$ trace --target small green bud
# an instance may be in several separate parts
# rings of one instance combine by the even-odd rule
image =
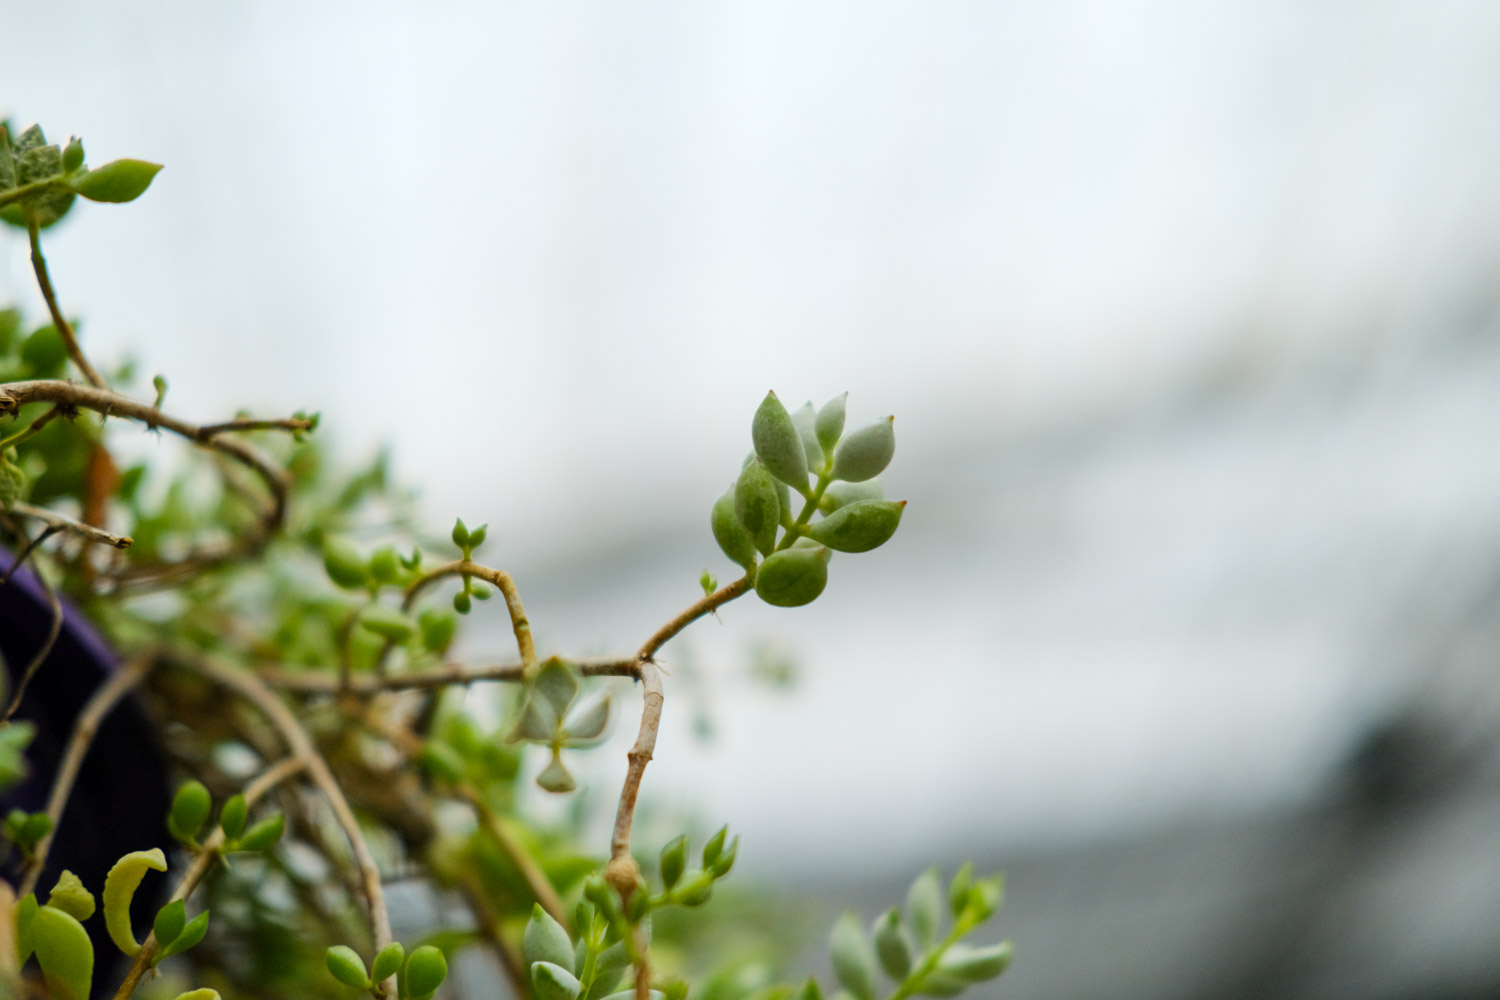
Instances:
[[[836,551],[848,553],[859,553],[869,551],[882,545],[893,536],[899,525],[907,501],[863,500],[842,506],[833,513],[809,526],[808,536]]]
[[[83,164],[85,156],[82,140],[74,135],[63,150],[62,163],[64,171],[70,173],[78,169]]]
[[[796,607],[810,603],[822,593],[827,584],[827,565],[832,553],[828,548],[793,548],[776,552],[769,556],[757,571],[754,590],[766,603],[780,607]]]
[[[477,549],[484,544],[487,534],[487,522],[470,531],[468,544],[471,549]]]
[[[827,461],[823,448],[817,437],[815,427],[816,413],[810,401],[791,413],[791,419],[803,443],[808,468],[811,473],[817,475],[821,473]]]
[[[868,480],[880,474],[889,464],[894,454],[895,445],[893,427],[893,417],[887,417],[876,421],[849,434],[840,441],[835,451],[832,478],[853,482]]]
[[[853,912],[848,912],[836,924],[831,937],[831,952],[835,972],[839,981],[847,991],[859,1000],[873,1000],[876,982],[876,960],[866,939],[858,918]]]
[[[411,1000],[428,1000],[442,984],[447,975],[446,958],[441,950],[431,945],[424,945],[413,950],[406,964],[406,983]]]
[[[26,816],[20,825],[18,839],[21,844],[29,848],[34,847],[44,837],[52,831],[53,822],[50,816],[44,812],[37,812]]]
[[[92,916],[96,908],[96,902],[93,896],[83,885],[80,879],[72,871],[64,870],[60,875],[50,894],[46,905],[62,910],[81,922]]]
[[[1013,944],[1007,941],[995,945],[984,947],[974,947],[960,943],[952,946],[945,952],[938,965],[939,971],[949,973],[970,983],[984,982],[999,976],[1008,966],[1013,956]]]
[[[416,630],[409,616],[396,608],[380,604],[372,604],[361,610],[359,623],[362,628],[393,643],[405,643],[415,634]]]
[[[844,392],[828,400],[818,412],[815,419],[815,428],[816,436],[822,448],[828,453],[833,453],[842,435],[845,421],[845,406],[848,393]]]
[[[894,981],[901,982],[910,974],[917,949],[911,935],[902,924],[898,909],[892,908],[877,920],[873,929],[873,938],[876,954],[883,968]]]
[[[975,923],[986,921],[997,912],[1000,906],[1003,894],[1003,883],[1000,877],[977,880],[969,890],[965,911]]]
[[[278,842],[284,833],[285,817],[283,813],[276,813],[252,826],[237,842],[236,850],[247,852],[260,852],[268,850]]]
[[[740,842],[740,838],[737,834],[727,847],[710,865],[710,869],[715,879],[720,879],[726,876],[732,868],[736,859]]]
[[[573,943],[567,931],[538,904],[534,904],[532,912],[524,931],[522,945],[523,955],[529,966],[544,961],[562,967],[571,967],[574,955]]]
[[[466,765],[464,760],[456,750],[446,743],[434,739],[429,741],[424,745],[420,754],[420,761],[433,776],[453,784],[460,784],[465,777]]]
[[[211,811],[211,797],[206,787],[194,779],[180,787],[174,798],[168,818],[168,829],[175,839],[187,844],[194,844]]]
[[[390,546],[385,546],[378,549],[372,554],[369,564],[370,573],[376,582],[389,585],[399,583],[400,575],[398,556],[394,548]]]
[[[749,462],[742,471],[734,489],[734,512],[739,522],[761,553],[769,556],[773,550],[781,515],[781,507],[775,478],[759,460]]]
[[[470,547],[471,543],[470,533],[463,521],[462,518],[457,518],[451,533],[451,538],[454,544],[461,549],[466,549]]]
[[[625,906],[625,914],[628,921],[634,924],[638,924],[645,919],[651,909],[651,899],[645,891],[636,891],[627,899]]]
[[[718,586],[718,581],[706,568],[700,576],[700,587],[703,589],[705,596],[712,595]]]
[[[231,841],[239,837],[245,828],[248,814],[248,809],[245,797],[241,794],[236,794],[227,800],[221,810],[219,824],[227,839]]]
[[[369,579],[369,563],[353,545],[341,539],[330,536],[324,539],[323,548],[323,557],[325,570],[334,583],[345,589],[356,590],[365,588]]]
[[[392,942],[386,946],[377,954],[372,963],[370,977],[372,983],[379,983],[398,973],[405,956],[403,946],[398,942]]]
[[[737,488],[732,488],[717,499],[711,511],[711,526],[715,540],[728,558],[748,570],[756,562],[756,548],[751,536],[737,517],[735,503]]]
[[[599,875],[592,875],[584,882],[583,893],[584,898],[594,905],[601,913],[607,916],[618,911],[618,897],[607,883]]]
[[[682,905],[690,907],[699,906],[708,901],[712,894],[714,879],[712,872],[700,870],[691,874],[673,893],[673,898]]]
[[[426,609],[419,615],[418,622],[421,633],[423,647],[430,652],[441,655],[446,652],[454,637],[458,621],[453,615],[434,609]]]
[[[537,962],[531,965],[532,980],[537,1000],[577,1000],[581,989],[581,983],[567,968],[552,962]]]
[[[768,393],[754,415],[752,423],[752,439],[756,453],[760,460],[775,477],[802,492],[806,491],[808,484],[807,453],[800,434],[786,408],[773,391]]]
[[[483,601],[489,599],[491,595],[490,589],[481,584],[471,582],[470,589],[471,596],[475,599]]]
[[[551,761],[547,767],[539,774],[536,780],[538,785],[546,791],[559,794],[570,792],[576,788],[576,782],[563,763],[560,752],[554,749]]]
[[[660,872],[664,888],[669,891],[677,884],[685,869],[688,847],[688,838],[684,833],[671,841],[662,849],[660,856]]]
[[[360,989],[370,989],[372,983],[362,959],[352,948],[342,945],[330,946],[325,955],[325,963],[331,975],[341,983]]]
[[[460,591],[454,595],[453,602],[454,609],[460,614],[466,615],[470,612],[471,606],[471,599],[468,593]]]
[[[727,825],[720,828],[709,840],[705,845],[702,852],[703,867],[710,868],[722,852],[727,838]]]
[[[146,191],[157,173],[162,169],[162,165],[134,159],[121,159],[107,163],[80,176],[71,181],[71,187],[76,193],[96,202],[123,203],[133,201]]]

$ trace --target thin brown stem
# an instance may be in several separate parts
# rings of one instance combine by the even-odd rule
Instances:
[[[555,889],[538,864],[506,828],[476,789],[463,784],[455,790],[474,810],[483,828],[517,867],[528,887],[546,912],[562,926],[569,924],[569,915]]]
[[[8,582],[39,546],[54,534],[63,529],[59,527],[49,526],[35,538],[28,541],[19,553],[15,557],[5,574],[0,576],[0,587]]]
[[[18,891],[23,896],[33,891],[46,863],[47,858],[82,763],[89,751],[102,721],[120,700],[140,683],[155,662],[156,650],[148,650],[136,656],[95,691],[78,716],[68,743],[59,762],[46,809],[51,825],[49,832],[38,841],[23,872]]]
[[[108,389],[107,383],[83,354],[73,329],[60,310],[41,247],[39,223],[28,214],[27,223],[33,267],[39,286],[52,318],[54,326],[63,341],[74,364],[93,386],[102,389]]]
[[[219,849],[224,841],[223,829],[216,828],[195,854],[187,869],[172,893],[171,901],[187,899],[219,859]],[[308,761],[300,757],[294,756],[285,759],[267,769],[245,787],[243,793],[248,807],[252,806],[273,788],[304,769]],[[143,943],[114,996],[114,1000],[129,1000],[144,975],[150,968],[158,948],[153,931]]]
[[[258,671],[258,676],[272,687],[297,694],[349,694],[360,696],[407,690],[430,690],[455,685],[466,686],[482,682],[524,682],[527,669],[521,664],[511,664],[471,667],[458,664],[449,664],[437,668],[409,673],[383,676],[357,675],[350,678],[346,687],[339,676],[320,671],[290,671],[279,668],[267,668]],[[600,677],[615,676],[636,678],[639,673],[636,657],[574,661],[583,676]]]
[[[82,537],[91,541],[101,542],[117,549],[124,549],[133,545],[133,538],[126,536],[118,535],[86,523],[69,518],[50,510],[17,501],[10,509],[11,513],[43,522],[53,531],[65,531]]]
[[[206,439],[222,433],[268,430],[280,430],[294,433],[313,430],[313,421],[300,418],[266,419],[239,418],[232,420],[203,426],[200,431],[201,438]]]
[[[60,415],[65,412],[63,406],[55,406],[36,419],[29,425],[6,438],[0,441],[0,452],[4,452],[7,448],[14,447],[33,437]]]
[[[409,610],[422,590],[445,577],[467,575],[489,582],[501,591],[507,606],[521,661],[528,669],[536,665],[537,659],[529,623],[516,586],[508,573],[464,559],[451,562],[428,571],[407,587],[403,608]]]
[[[170,580],[235,559],[259,554],[283,523],[290,484],[287,475],[260,450],[238,437],[184,421],[159,409],[110,390],[61,380],[33,380],[0,385],[0,416],[14,415],[27,403],[49,402],[66,407],[89,409],[107,416],[134,420],[154,429],[158,427],[219,453],[252,470],[262,480],[269,494],[268,502],[257,504],[257,525],[234,541],[200,547],[175,561],[131,566],[111,575],[120,584],[156,583]]]
[[[267,717],[295,757],[303,762],[310,778],[327,799],[337,821],[350,843],[367,900],[376,952],[392,942],[391,929],[379,870],[368,843],[342,790],[310,736],[292,711],[262,680],[247,671],[223,665],[206,657],[185,654],[173,656],[181,665],[234,692],[253,704]],[[387,984],[380,984],[380,996],[387,996]]]

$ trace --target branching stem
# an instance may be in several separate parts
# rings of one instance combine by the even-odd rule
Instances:
[[[37,220],[28,213],[27,223],[33,267],[39,286],[52,318],[54,326],[63,341],[74,364],[93,386],[102,389],[108,389],[107,383],[83,354],[73,329],[60,310],[40,242],[40,228]]]

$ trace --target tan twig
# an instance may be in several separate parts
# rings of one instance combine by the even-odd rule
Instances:
[[[402,607],[409,611],[421,591],[433,583],[446,577],[466,575],[488,582],[501,591],[506,603],[522,664],[529,669],[536,665],[537,659],[529,623],[513,579],[506,572],[466,560],[457,560],[429,570],[407,587]]]
[[[218,851],[225,839],[222,829],[216,827],[195,854],[186,871],[173,891],[170,901],[186,900],[219,859]],[[298,756],[292,756],[271,766],[246,786],[243,792],[247,806],[252,806],[273,788],[304,769],[308,761]],[[153,930],[143,943],[114,996],[114,1000],[129,1000],[158,950]]]
[[[561,925],[566,926],[570,918],[554,887],[536,862],[504,827],[500,819],[489,807],[477,790],[467,785],[459,785],[455,790],[475,811],[481,825],[516,866],[533,894],[546,912]]]
[[[365,837],[338,783],[304,727],[284,702],[260,679],[247,671],[223,665],[205,657],[174,653],[174,660],[185,667],[234,692],[255,705],[277,730],[293,755],[304,763],[310,778],[327,799],[336,819],[349,841],[359,870],[369,909],[375,948],[377,952],[391,942],[391,929],[378,867]],[[380,996],[387,995],[386,983],[381,985]]]
[[[234,420],[202,426],[200,434],[204,440],[222,433],[268,430],[281,430],[289,432],[310,431],[314,426],[311,420],[298,418],[270,419],[239,418]]]
[[[41,247],[39,223],[28,211],[27,222],[33,267],[39,286],[52,318],[54,326],[65,345],[71,360],[93,386],[107,390],[107,383],[83,354],[73,329],[60,310]]]
[[[271,497],[257,512],[258,524],[236,541],[199,548],[176,561],[132,566],[112,575],[118,583],[156,582],[169,580],[234,559],[259,553],[283,523],[290,479],[264,453],[243,439],[181,420],[154,407],[110,390],[59,380],[33,380],[0,385],[0,416],[14,415],[27,403],[46,402],[90,410],[109,416],[137,421],[153,428],[159,427],[226,456],[252,470],[263,481]]]
[[[10,566],[4,575],[0,575],[0,587],[7,583],[40,545],[53,535],[62,530],[59,526],[47,526],[36,538],[29,540],[13,560]]]
[[[10,509],[11,513],[43,522],[55,531],[59,530],[69,532],[90,540],[104,543],[118,549],[126,549],[134,543],[132,538],[111,533],[95,526],[69,518],[50,510],[21,502],[15,502]]]
[[[521,682],[525,680],[525,666],[517,664],[470,667],[459,664],[449,664],[441,667],[404,674],[382,676],[356,675],[350,678],[346,688],[340,677],[326,672],[309,670],[291,671],[279,668],[264,668],[257,674],[272,687],[297,694],[349,694],[359,696],[406,690],[431,690],[454,685],[467,686],[482,682]],[[584,676],[599,677],[608,676],[637,677],[639,672],[636,657],[573,661]]]
[[[33,891],[41,874],[82,763],[89,751],[102,721],[120,700],[146,676],[155,660],[156,650],[148,650],[136,656],[95,691],[78,716],[68,743],[58,765],[46,809],[51,825],[50,831],[36,843],[32,855],[24,869],[18,891],[23,896]]]
[[[693,622],[747,592],[752,584],[751,578],[746,576],[697,601],[667,623],[649,638],[637,654],[638,677],[643,687],[643,709],[637,739],[627,755],[628,764],[626,777],[621,791],[611,845],[611,862],[624,866],[630,859],[630,838],[636,804],[645,768],[652,757],[658,733],[664,696],[658,671],[652,659],[659,649]],[[614,881],[625,897],[630,872],[624,868],[617,868],[619,875]]]

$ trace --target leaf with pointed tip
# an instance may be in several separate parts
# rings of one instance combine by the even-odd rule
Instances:
[[[135,940],[131,923],[130,906],[134,895],[147,870],[166,871],[167,866],[164,854],[158,847],[149,851],[138,851],[127,854],[120,858],[107,875],[102,896],[106,928],[115,945],[127,956],[132,957],[140,951],[141,945]]]

